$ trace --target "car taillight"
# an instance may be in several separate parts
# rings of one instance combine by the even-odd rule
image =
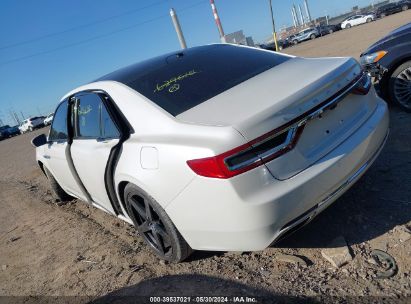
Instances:
[[[197,174],[201,176],[213,178],[226,179],[233,177],[262,165],[284,154],[293,149],[305,125],[281,130],[275,130],[252,141],[222,154],[212,157],[187,161],[188,166]]]
[[[371,81],[371,77],[366,73],[363,73],[356,86],[355,86],[351,92],[352,93],[358,95],[366,95],[368,94],[370,90],[372,85]]]

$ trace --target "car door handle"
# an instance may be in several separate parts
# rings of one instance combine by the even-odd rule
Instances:
[[[109,138],[97,138],[97,142],[102,143],[108,143],[113,139]]]
[[[48,155],[44,155],[42,156],[46,159],[50,159],[52,158]]]

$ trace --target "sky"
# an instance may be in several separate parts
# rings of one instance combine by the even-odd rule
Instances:
[[[209,0],[69,0],[0,0],[0,120],[4,123],[15,125],[9,111],[17,112],[19,118],[40,115],[46,115],[54,110],[63,95],[69,91],[117,69],[148,58],[180,49],[179,43],[169,15],[169,9],[174,8],[178,16],[188,47],[220,42],[218,32],[212,14]],[[272,29],[268,0],[215,0],[225,34],[242,29],[246,36],[252,36],[255,42],[262,42],[271,35]],[[372,0],[308,0],[311,13],[314,18],[328,14],[332,16],[349,10],[356,5],[369,5]],[[273,0],[273,10],[277,28],[292,24],[290,9],[292,3],[303,5],[303,0]]]

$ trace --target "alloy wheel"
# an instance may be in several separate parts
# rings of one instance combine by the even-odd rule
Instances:
[[[129,202],[135,219],[137,224],[137,228],[147,242],[154,250],[160,257],[164,258],[168,257],[172,255],[172,249],[171,238],[167,231],[166,232],[165,226],[158,215],[149,203],[148,200],[140,196],[134,195],[129,198]]]
[[[411,111],[411,67],[404,69],[395,79],[394,82],[394,95],[398,103],[399,103],[406,108],[410,109]]]

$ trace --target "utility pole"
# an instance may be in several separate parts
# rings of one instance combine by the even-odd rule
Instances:
[[[304,0],[304,4],[306,12],[307,17],[309,22],[311,22],[312,21],[311,14],[309,9],[308,0]]]
[[[21,110],[20,113],[23,121],[25,119],[24,116],[23,112]]]
[[[298,24],[297,25],[296,17],[294,11],[294,10],[292,7],[291,12],[293,20],[294,27],[296,28]]]
[[[182,49],[186,49],[187,47],[185,39],[176,13],[174,9],[172,8],[171,7],[170,12],[171,18],[175,28],[180,44]]]
[[[276,31],[274,18],[272,6],[272,0],[269,0],[270,10],[272,23],[273,31],[273,37],[275,45],[276,52],[278,52],[279,51],[278,46],[277,38],[276,35]]]
[[[298,8],[299,12],[301,25],[303,26],[305,25],[304,18],[302,12],[301,6],[302,5],[298,4]]]
[[[210,2],[214,18],[220,35],[220,39],[222,43],[226,43],[226,40],[224,32],[222,27],[221,20],[220,20],[214,0],[210,0]]]

